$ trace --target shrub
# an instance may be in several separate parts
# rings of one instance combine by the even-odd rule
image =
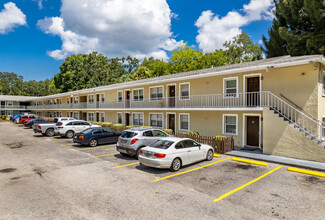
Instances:
[[[184,132],[184,134],[197,135],[199,135],[199,132],[195,131],[186,131],[188,132]]]
[[[226,136],[218,135],[219,136],[215,136],[216,141],[217,140],[227,138]]]
[[[133,127],[135,126],[130,125],[128,126],[124,127],[127,129],[135,128]]]
[[[112,130],[116,131],[117,132],[123,132],[124,128],[124,125],[122,124],[113,124],[112,126]]]
[[[172,135],[173,131],[172,129],[162,129],[163,131],[170,135]]]
[[[112,128],[112,123],[110,122],[104,122],[103,124],[102,122],[102,127]]]
[[[0,119],[3,120],[10,120],[10,115],[0,115]]]
[[[150,126],[142,126],[140,127],[147,128],[153,128]]]

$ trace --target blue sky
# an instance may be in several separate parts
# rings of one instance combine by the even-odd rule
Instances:
[[[66,0],[0,0],[0,72],[14,72],[23,76],[25,80],[41,80],[52,77],[59,72],[59,67],[66,57],[73,54],[98,51],[109,57],[119,57],[129,55],[139,57],[153,56],[157,58],[168,59],[172,50],[185,42],[197,49],[207,52],[221,48],[224,41],[231,38],[242,30],[247,32],[257,44],[271,25],[272,19],[272,0],[236,0],[228,1],[192,0]]]

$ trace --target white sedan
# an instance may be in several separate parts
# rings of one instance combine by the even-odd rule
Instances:
[[[211,146],[198,143],[191,139],[186,138],[169,137],[163,138],[140,150],[139,159],[140,164],[151,167],[158,168],[169,168],[173,171],[178,171],[182,166],[204,160],[208,160],[209,161],[213,159],[214,152]]]

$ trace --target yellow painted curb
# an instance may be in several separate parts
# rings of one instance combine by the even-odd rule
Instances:
[[[268,165],[268,163],[255,161],[251,160],[244,159],[240,158],[233,157],[232,160],[234,161],[246,163],[257,165],[263,166],[267,167]]]
[[[320,177],[321,177],[325,178],[325,173],[317,172],[308,170],[300,169],[292,167],[288,167],[288,171],[296,172],[306,174],[315,176]]]
[[[214,154],[214,157],[220,158],[220,155],[218,154]]]

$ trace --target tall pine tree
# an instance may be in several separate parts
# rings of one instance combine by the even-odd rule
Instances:
[[[278,56],[288,54],[294,56],[314,54],[321,54],[325,55],[325,1],[321,0],[274,0],[276,9],[272,27],[269,30],[269,39],[263,36],[263,39],[265,47],[265,52],[268,57]]]

